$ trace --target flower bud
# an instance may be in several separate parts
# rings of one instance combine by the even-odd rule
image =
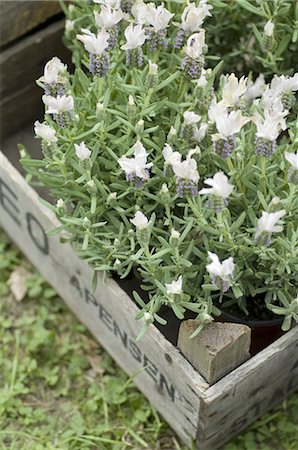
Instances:
[[[129,97],[127,105],[127,115],[128,117],[132,117],[136,114],[137,110],[136,105],[134,99],[135,98],[131,95],[129,95]]]
[[[91,227],[91,221],[86,217],[84,217],[83,220],[83,227],[87,230],[89,230]]]
[[[142,119],[138,121],[135,127],[135,131],[139,138],[141,137],[144,131],[144,120]]]
[[[145,312],[143,317],[146,322],[153,322],[154,318],[153,320],[153,315],[149,312],[145,311],[147,312]]]
[[[56,211],[58,215],[62,215],[66,212],[66,208],[64,200],[61,198],[57,200],[56,205]]]
[[[94,180],[89,180],[86,184],[88,192],[92,195],[96,194],[97,192],[97,188],[95,183]]]
[[[173,127],[171,126],[170,130],[167,137],[167,142],[170,144],[174,142],[175,142],[175,141],[177,137],[177,130]]]

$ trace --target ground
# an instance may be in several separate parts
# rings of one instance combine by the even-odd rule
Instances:
[[[142,450],[186,450],[174,433],[162,419],[133,383],[66,308],[55,292],[30,265],[4,234],[0,232],[0,365],[1,369],[0,386],[0,450],[7,450]],[[287,401],[260,419],[233,441],[225,446],[223,450],[298,450],[298,394],[294,394]],[[21,265],[26,267],[33,273],[27,281],[28,289],[26,297],[18,303],[8,289],[7,281],[13,269]]]

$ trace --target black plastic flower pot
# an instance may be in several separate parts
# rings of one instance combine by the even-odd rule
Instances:
[[[250,320],[240,316],[222,310],[222,314],[216,320],[223,322],[228,322],[239,323],[244,324],[251,328],[251,343],[250,352],[252,356],[256,354],[260,351],[265,348],[277,339],[284,334],[284,332],[281,327],[283,321],[283,317],[277,317],[273,319],[267,320]]]

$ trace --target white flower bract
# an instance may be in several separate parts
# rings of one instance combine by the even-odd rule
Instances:
[[[130,219],[130,222],[139,230],[143,230],[147,228],[149,223],[147,218],[141,211],[137,211],[135,214],[133,219]]]
[[[212,177],[214,178],[208,178],[204,180],[204,183],[212,187],[208,188],[204,188],[199,191],[199,194],[203,195],[206,194],[211,195],[215,195],[221,197],[225,199],[231,194],[234,188],[234,186],[229,183],[228,180],[227,176],[222,172],[218,172]]]
[[[190,3],[184,10],[181,16],[181,23],[180,25],[181,29],[187,33],[194,33],[199,31],[203,23],[206,16],[211,16],[210,11],[213,7],[205,2],[201,2],[198,7],[194,3]]]
[[[79,144],[74,144],[75,148],[75,153],[78,158],[82,161],[89,159],[91,155],[91,152],[83,141],[78,145]]]
[[[189,153],[185,161],[176,161],[172,166],[175,176],[183,180],[189,180],[195,183],[197,183],[199,179],[199,174],[197,170],[197,162],[193,159],[191,157],[190,153]]]
[[[271,37],[273,36],[274,30],[274,23],[270,20],[268,21],[267,22],[264,27],[264,32],[266,36]]]
[[[173,151],[172,147],[168,144],[165,144],[163,151],[163,156],[165,160],[165,164],[173,166],[173,164],[180,163],[182,155],[178,152],[177,151]]]
[[[40,79],[43,81],[48,84],[53,84],[63,80],[61,78],[61,74],[65,73],[67,70],[67,65],[63,64],[59,58],[54,56],[51,60],[46,63],[44,70],[44,76]]]
[[[143,29],[141,24],[137,25],[135,25],[132,23],[126,28],[124,33],[127,41],[123,46],[122,44],[121,49],[126,50],[132,50],[136,48],[141,47],[144,43],[146,39],[146,37],[145,30]]]
[[[242,127],[251,119],[243,117],[240,110],[228,112],[220,114],[215,116],[215,121],[217,129],[219,133],[212,135],[212,139],[215,141],[221,139],[225,140],[229,137],[239,132]]]
[[[51,96],[45,95],[43,95],[42,98],[43,103],[47,106],[46,114],[58,114],[62,112],[72,111],[74,107],[74,100],[72,96],[64,96],[66,95],[56,97],[56,98]]]
[[[100,28],[104,28],[108,29],[111,28],[117,24],[121,21],[123,17],[123,13],[121,9],[113,9],[108,5],[103,5],[102,4],[100,13],[96,11],[94,11],[95,20],[98,27]]]
[[[48,125],[44,123],[39,123],[41,122],[37,121],[34,124],[34,131],[36,135],[37,136],[43,139],[46,143],[50,144],[51,143],[56,143],[58,140],[56,136],[56,132],[53,128]]]
[[[147,158],[148,154],[142,143],[139,141],[133,146],[134,152],[134,157],[128,158],[127,156],[123,156],[117,160],[123,171],[129,176],[137,177],[141,179],[146,180],[149,178],[148,169],[152,167],[154,163],[147,163]]]
[[[105,29],[99,31],[97,35],[93,34],[90,30],[81,28],[81,32],[84,34],[79,34],[75,37],[79,40],[84,44],[86,51],[90,53],[98,56],[102,55],[109,45],[109,34]]]
[[[298,150],[295,155],[295,153],[285,152],[285,158],[291,165],[295,170],[298,170]]]
[[[188,38],[187,43],[185,50],[186,55],[190,57],[190,58],[194,60],[198,60],[201,58],[205,44],[205,30],[203,30],[198,33],[196,33],[192,35]]]
[[[206,268],[209,273],[215,277],[218,277],[224,280],[229,280],[229,279],[232,275],[235,267],[233,257],[230,257],[225,260],[221,262],[216,254],[209,251],[208,250],[208,255],[212,261],[210,264],[206,265]]]
[[[185,111],[183,115],[184,121],[184,125],[190,125],[198,123],[201,119],[201,116],[198,115],[191,111]]]
[[[264,231],[269,233],[276,232],[280,232],[283,230],[283,226],[277,225],[276,226],[276,222],[286,214],[286,210],[281,210],[279,211],[270,213],[263,211],[262,214],[261,218],[258,220],[257,229],[260,232]]]
[[[182,287],[183,279],[182,281],[182,276],[180,275],[177,281],[174,280],[170,283],[165,285],[167,292],[168,295],[181,295],[183,292]]]
[[[159,5],[157,8],[154,4],[155,3],[149,3],[147,6],[148,23],[152,26],[154,31],[158,32],[167,28],[171,19],[174,15],[175,14],[170,13],[163,5]]]

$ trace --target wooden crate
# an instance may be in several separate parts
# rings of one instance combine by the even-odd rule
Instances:
[[[0,152],[0,223],[13,240],[47,280],[58,292],[72,311],[86,326],[100,343],[129,375],[134,375],[134,382],[186,444],[190,444],[194,439],[199,449],[214,450],[220,447],[249,424],[281,401],[298,388],[298,327],[294,328],[264,350],[211,386],[200,375],[153,324],[149,329],[142,341],[136,342],[135,338],[142,324],[134,319],[137,307],[128,295],[110,278],[105,285],[100,277],[96,292],[92,294],[91,283],[92,271],[88,264],[79,259],[69,244],[60,244],[58,236],[50,237],[45,232],[60,224],[54,214],[39,202],[38,195]]]
[[[59,1],[55,0],[20,0],[2,0],[0,4],[0,46],[6,46],[17,39],[18,39],[44,23],[61,12]]]
[[[15,43],[7,47],[1,52],[0,59],[0,106],[1,128],[1,140],[14,133],[23,125],[36,119],[39,115],[41,119],[43,115],[41,100],[41,89],[36,85],[35,80],[41,76],[46,62],[54,56],[57,56],[65,62],[70,63],[70,54],[63,44],[62,39],[64,28],[64,20],[60,19],[52,23],[29,35],[21,38]],[[21,8],[23,3],[36,3],[34,2],[11,2],[20,4]],[[38,3],[51,3],[56,4],[56,2],[35,2]]]

